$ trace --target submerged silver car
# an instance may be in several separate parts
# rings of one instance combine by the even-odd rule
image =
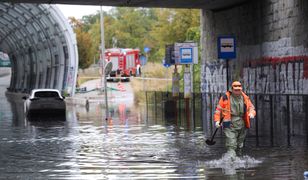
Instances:
[[[65,117],[66,113],[66,105],[64,99],[65,99],[58,90],[54,89],[36,89],[32,90],[29,97],[23,97],[24,101],[25,99],[24,106],[24,110],[26,117],[48,116],[58,116]]]

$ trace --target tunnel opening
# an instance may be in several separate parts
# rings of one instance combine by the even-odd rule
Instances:
[[[0,78],[4,77],[5,76],[10,76],[11,72],[11,64],[8,54],[5,53],[0,50]]]
[[[32,89],[45,88],[51,88],[60,90],[64,95],[74,95],[78,66],[78,56],[76,38],[72,29],[67,20],[55,5],[37,4],[28,4],[20,3],[16,4],[8,3],[0,3],[0,50],[5,52],[9,55],[11,63],[11,81],[7,92],[24,93],[29,93]]]

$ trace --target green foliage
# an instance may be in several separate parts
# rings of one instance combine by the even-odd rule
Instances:
[[[98,12],[97,14],[87,15],[82,17],[81,21],[83,25],[83,26],[82,30],[86,32],[88,32],[91,28],[92,25],[96,23],[96,22],[100,20],[100,15]]]
[[[90,48],[88,47],[91,47],[92,42],[89,34],[85,32],[81,32],[77,31],[77,40],[79,43],[77,45],[79,52],[78,50],[79,56],[79,65],[81,69],[85,69],[85,68],[89,67],[92,62],[92,55],[91,51],[89,51]]]
[[[198,42],[200,38],[200,10],[184,9],[171,9],[155,8],[157,9],[139,8],[117,7],[109,11],[104,13],[105,41],[105,47],[108,48],[116,47],[123,48],[138,48],[142,51],[145,46],[150,47],[149,58],[149,62],[161,62],[165,54],[165,45],[177,42],[183,42],[188,40]],[[78,46],[80,57],[80,67],[84,68],[88,66],[89,62],[93,62],[93,58],[99,59],[100,31],[100,16],[98,12],[96,14],[84,16],[77,24],[73,24],[77,37],[78,44],[81,43],[83,44]],[[90,36],[90,42],[88,39]]]
[[[84,31],[83,30],[83,24],[78,20],[74,18],[70,18],[70,23],[74,29],[74,30],[76,34],[78,51],[79,61],[79,68],[85,69],[85,68],[89,67],[92,62],[93,54],[91,53],[92,39],[89,33]]]
[[[201,37],[200,31],[200,27],[199,26],[197,27],[191,27],[187,30],[186,35],[186,39],[190,41],[199,42]]]

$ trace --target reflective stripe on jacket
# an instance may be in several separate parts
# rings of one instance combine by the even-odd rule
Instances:
[[[219,122],[222,117],[224,122],[231,121],[231,104],[230,99],[231,93],[229,90],[226,94],[221,97],[215,111],[214,117],[214,121]],[[255,108],[254,106],[250,100],[250,99],[243,91],[242,94],[244,101],[244,112],[243,119],[245,123],[246,128],[250,128],[250,122],[249,113],[251,113],[254,117],[256,114]]]

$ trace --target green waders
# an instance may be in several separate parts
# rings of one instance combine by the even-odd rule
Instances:
[[[227,152],[231,157],[235,157],[236,155],[236,151],[238,151],[238,155],[241,156],[242,154],[242,150],[246,134],[246,129],[245,124],[243,119],[244,109],[244,103],[243,98],[242,96],[238,97],[231,95],[231,126],[228,128],[224,128],[224,133],[226,137],[226,145],[225,143],[228,152]]]

